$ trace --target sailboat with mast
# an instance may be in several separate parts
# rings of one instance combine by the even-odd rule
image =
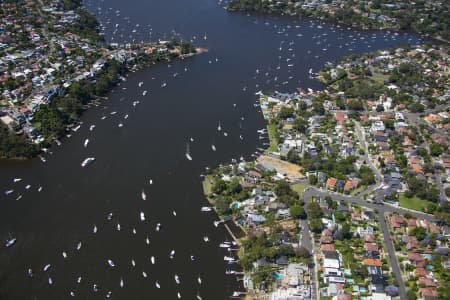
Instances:
[[[190,154],[189,143],[187,143],[186,146],[187,147],[185,157],[186,155],[186,158],[190,161],[192,161],[192,158]]]

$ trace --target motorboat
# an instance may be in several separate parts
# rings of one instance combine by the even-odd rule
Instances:
[[[114,267],[115,267],[115,265],[113,261],[109,259],[108,258],[107,262],[109,266]]]
[[[113,213],[109,213],[107,216],[107,220],[112,220],[113,218]]]
[[[141,221],[145,221],[145,216],[144,212],[140,212],[140,219]]]
[[[131,261],[132,266],[135,267],[136,265],[135,261],[133,258]]]
[[[117,231],[119,231],[121,230],[121,226],[120,223],[117,223],[117,227],[116,225]]]
[[[230,244],[226,243],[222,243],[218,246],[221,248],[229,248],[232,246]]]
[[[209,242],[209,237],[208,236],[204,236],[203,238],[204,242]]]
[[[5,247],[8,248],[12,246],[16,243],[17,239],[15,238],[9,238],[11,239],[7,239],[5,243]]]
[[[232,257],[224,256],[224,261],[233,262],[236,260]]]
[[[150,243],[150,241],[148,237],[146,237],[146,244],[149,245]]]
[[[202,282],[202,280],[200,276],[198,276],[197,280],[198,284],[201,284]]]
[[[159,223],[157,223],[156,228],[155,230],[158,231],[160,230],[161,224]]]
[[[51,265],[49,264],[48,264],[44,266],[43,271],[46,272],[50,269]]]
[[[170,253],[170,258],[174,258],[175,254],[175,250],[172,250]]]
[[[176,274],[175,273],[174,277],[176,284],[180,284],[180,279],[178,275]]]
[[[27,272],[27,273],[29,277],[33,277],[34,276],[33,272],[31,268],[29,268]]]
[[[205,207],[201,207],[201,211],[204,212],[208,212],[212,211],[212,207],[208,207],[204,206]]]
[[[147,198],[146,194],[144,190],[142,190],[141,195],[142,200],[144,200],[144,202]]]
[[[122,277],[121,278],[119,284],[119,285],[122,289],[124,286],[124,281]]]
[[[175,210],[172,212],[173,216],[176,216],[177,214]]]
[[[9,195],[13,193],[15,191],[13,189],[5,191],[5,195]]]
[[[216,148],[214,144],[212,144],[211,147],[212,150],[215,151],[216,151]]]
[[[89,143],[89,139],[86,139],[84,142],[84,146],[86,149]]]
[[[77,245],[76,249],[79,250],[80,250],[82,246],[82,242],[80,241]]]
[[[95,224],[93,227],[93,232],[94,234],[97,233],[97,227]]]
[[[67,258],[67,253],[66,252],[62,252],[62,254],[63,258]]]
[[[147,273],[144,271],[142,271],[142,274],[144,278],[147,278]]]
[[[89,157],[85,159],[81,164],[82,167],[85,167],[91,164],[95,161],[95,158],[93,157]]]
[[[155,285],[158,289],[160,289],[160,285],[158,281],[157,282],[156,280]]]
[[[151,263],[154,264],[155,264],[155,257],[153,256],[151,256]]]
[[[187,143],[186,146],[187,146],[186,153],[185,155],[188,160],[191,161],[192,161],[192,156],[191,158],[189,147],[189,143]]]

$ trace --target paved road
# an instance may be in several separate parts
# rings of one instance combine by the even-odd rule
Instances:
[[[380,171],[376,168],[372,162],[372,159],[370,159],[369,154],[368,147],[366,142],[365,133],[363,129],[361,127],[360,123],[356,121],[354,121],[355,127],[355,131],[358,138],[361,146],[364,151],[364,158],[366,163],[372,170],[375,175],[377,183],[382,183],[383,179],[383,176]]]
[[[399,265],[393,244],[390,238],[389,229],[386,223],[383,213],[379,211],[378,216],[379,221],[381,229],[383,233],[384,240],[391,262],[391,267],[395,277],[398,284],[398,290],[400,299],[407,299],[405,286],[403,281]]]

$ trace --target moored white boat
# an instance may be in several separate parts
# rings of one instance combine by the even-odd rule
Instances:
[[[85,167],[91,164],[95,161],[95,158],[93,157],[89,157],[85,159],[81,164],[82,167]]]

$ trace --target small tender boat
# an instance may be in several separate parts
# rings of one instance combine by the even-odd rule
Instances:
[[[89,143],[89,139],[86,139],[84,142],[84,146],[86,149]]]
[[[217,128],[218,131],[221,131],[221,127],[220,120]]]
[[[62,252],[62,254],[63,258],[67,258],[67,253],[66,252]]]
[[[133,235],[134,234],[136,234],[136,229],[134,227],[132,230]]]
[[[27,185],[26,184],[25,189],[27,189],[27,190],[31,188],[31,185]]]
[[[207,212],[212,211],[212,208],[210,207],[203,206],[205,207],[201,207],[201,211],[203,212]]]
[[[155,264],[155,257],[153,256],[151,256],[151,263],[154,264]]]
[[[141,221],[145,221],[145,216],[144,212],[140,212],[140,217]]]
[[[231,245],[226,243],[222,243],[218,246],[221,248],[230,248],[231,246]]]
[[[147,278],[147,273],[144,271],[142,271],[142,274],[144,278]]]
[[[122,289],[124,286],[124,282],[122,276],[119,283],[119,285]]]
[[[49,264],[48,264],[44,266],[43,271],[46,272],[50,269],[51,265]]]
[[[160,285],[157,280],[155,283],[155,286],[159,289],[160,289]]]
[[[85,159],[81,164],[82,167],[85,167],[91,164],[95,161],[95,158],[93,157],[89,157]]]
[[[166,82],[163,82],[161,86],[163,88],[165,88],[167,86]]]
[[[80,241],[77,245],[77,250],[80,250],[82,246],[82,242]]]
[[[48,284],[51,285],[53,284],[53,281],[51,277],[49,277],[48,280]]]
[[[142,200],[144,200],[144,202],[147,198],[147,196],[144,190],[142,190],[141,195]]]
[[[175,273],[174,277],[176,284],[180,284],[180,280],[178,275],[176,274]]]
[[[115,265],[113,261],[109,259],[108,258],[107,262],[109,266],[114,267],[115,267]]]
[[[96,232],[97,234],[97,230],[98,230],[96,225],[94,225],[93,230],[94,235]]]
[[[175,254],[175,250],[172,250],[170,253],[170,258],[174,258]]]
[[[22,181],[22,179],[20,178],[14,178],[13,181],[15,183]]]
[[[198,284],[201,284],[202,282],[200,275],[199,275],[197,279]]]

